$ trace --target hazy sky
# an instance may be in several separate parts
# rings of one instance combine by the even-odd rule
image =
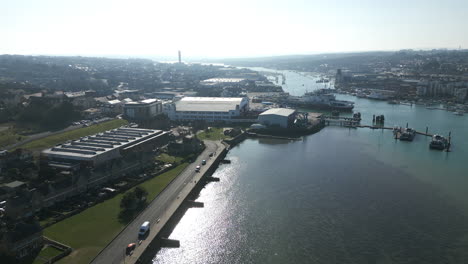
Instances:
[[[117,0],[0,0],[0,54],[108,55],[153,56],[167,55],[176,57],[178,49],[182,50],[183,56],[200,57],[218,57],[257,56],[351,51],[443,48],[468,48],[468,0],[309,0],[229,0],[133,0],[129,1]]]

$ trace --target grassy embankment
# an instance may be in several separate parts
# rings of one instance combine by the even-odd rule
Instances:
[[[33,264],[42,264],[46,263],[46,261],[44,261],[52,258],[62,253],[63,252],[53,247],[48,246],[44,248],[43,248],[39,254],[34,261]],[[43,258],[42,259],[40,258],[39,257],[39,256]]]
[[[60,263],[88,263],[124,228],[123,224],[119,222],[118,217],[120,210],[120,202],[124,194],[122,193],[102,203],[96,205],[78,214],[49,227],[44,230],[44,235],[68,245],[74,249],[70,255],[58,262]],[[148,201],[153,200],[188,164],[184,163],[169,171],[138,185],[148,190]],[[133,188],[129,190],[133,192]]]
[[[225,137],[223,128],[214,127],[210,127],[209,130],[198,133],[197,136],[200,140],[219,140],[228,139],[231,137],[227,136],[226,135]]]
[[[8,128],[0,132],[0,148],[14,144],[18,142],[27,138],[28,137],[19,134],[12,128]]]
[[[89,126],[89,127],[80,128],[73,130],[50,136],[32,141],[25,144],[19,147],[25,149],[34,150],[38,150],[48,148],[56,145],[60,143],[63,143],[69,140],[77,139],[81,137],[90,135],[102,132],[122,126],[128,124],[128,121],[121,119],[116,119],[109,121]]]

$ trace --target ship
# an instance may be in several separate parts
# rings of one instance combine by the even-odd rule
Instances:
[[[347,101],[341,100],[336,100],[336,96],[330,93],[330,89],[321,89],[313,92],[308,92],[301,96],[290,96],[286,99],[286,103],[292,105],[310,108],[314,108],[327,110],[350,111],[354,108],[354,102]]]
[[[389,94],[382,91],[378,91],[372,90],[368,96],[366,97],[369,99],[382,100],[386,100],[392,97],[393,96]]]

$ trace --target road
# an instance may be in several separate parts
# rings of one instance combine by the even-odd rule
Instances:
[[[195,185],[194,178],[198,178],[205,173],[212,164],[215,158],[210,158],[209,153],[216,153],[217,156],[224,147],[220,142],[209,141],[205,141],[206,148],[199,156],[195,162],[191,164],[174,179],[129,225],[102,251],[91,263],[98,264],[134,263],[154,237],[162,228],[182,202],[185,197],[189,194]],[[133,256],[125,256],[125,249],[128,244],[134,242],[138,244],[138,232],[141,224],[146,221],[150,221],[151,225],[150,230],[150,234],[147,239],[141,242],[135,250]],[[207,164],[201,167],[200,173],[195,172],[196,166],[201,165],[202,160],[206,160]]]

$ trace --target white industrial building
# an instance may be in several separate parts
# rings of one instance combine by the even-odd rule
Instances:
[[[249,101],[247,97],[232,98],[222,97],[185,97],[172,103],[167,103],[163,105],[163,110],[168,116],[172,120],[190,121],[195,120],[204,120],[208,122],[223,121],[230,121],[233,119],[238,118],[249,109]]]
[[[278,126],[283,128],[287,128],[288,127],[294,122],[296,110],[292,109],[282,108],[273,108],[261,113],[258,117],[258,122],[263,125],[268,126]]]

